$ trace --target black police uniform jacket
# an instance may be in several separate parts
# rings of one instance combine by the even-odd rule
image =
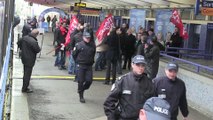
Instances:
[[[134,73],[132,72],[130,72],[119,78],[112,87],[110,95],[108,97],[104,103],[104,107],[105,113],[107,116],[108,120],[137,120],[138,118],[140,109],[142,109],[144,104],[146,100],[154,95],[154,87],[152,81],[145,75],[147,74],[143,74],[139,76],[134,75]],[[118,112],[119,110],[119,114],[118,116]]]
[[[161,89],[165,89],[166,90],[164,94],[166,94],[166,98],[165,99],[167,100],[171,107],[170,106],[171,114],[171,120],[175,120],[177,119],[178,111],[178,107],[180,107],[181,112],[185,118],[186,117],[187,117],[189,113],[187,105],[186,94],[186,88],[184,83],[181,79],[177,78],[173,81],[168,78],[169,77],[163,76],[165,77],[161,77],[153,79],[154,83],[155,91],[155,95],[163,94],[161,93]]]
[[[74,59],[77,64],[84,65],[89,65],[87,66],[93,65],[94,61],[94,58],[96,50],[96,46],[95,46],[94,42],[85,43],[87,42],[84,41],[80,41],[82,42],[77,43],[72,54]]]
[[[32,67],[34,66],[36,58],[37,53],[39,53],[41,49],[40,48],[37,41],[36,37],[35,37],[30,34],[28,35],[23,37],[18,43],[20,47],[21,51],[21,58],[22,62],[25,66]]]

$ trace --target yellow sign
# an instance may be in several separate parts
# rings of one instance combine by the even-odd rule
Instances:
[[[213,16],[213,8],[209,8],[203,7],[201,9],[201,13],[202,15]]]
[[[80,7],[84,7],[82,8],[86,7],[86,3],[75,3],[75,6]]]

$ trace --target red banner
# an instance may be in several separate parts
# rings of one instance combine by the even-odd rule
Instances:
[[[65,45],[66,46],[70,43],[71,39],[70,41],[70,35],[74,30],[77,26],[78,24],[78,18],[77,20],[76,16],[73,16],[71,20],[70,19],[70,23],[68,33],[65,39],[66,40]]]
[[[188,34],[186,30],[185,29],[179,14],[177,10],[178,9],[174,9],[172,12],[172,16],[171,16],[170,20],[179,30],[180,36],[183,37],[184,40],[188,39]]]
[[[105,17],[105,19],[101,24],[97,32],[96,31],[96,36],[99,42],[101,42],[103,39],[109,32],[111,28],[114,24],[114,22],[111,14],[110,13],[106,19]]]

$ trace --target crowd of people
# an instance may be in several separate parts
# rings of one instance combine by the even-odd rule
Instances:
[[[70,35],[71,42],[66,42],[66,37],[68,33],[68,28],[67,21],[57,22],[55,16],[52,20],[55,24],[53,29],[54,35],[53,45],[55,46],[55,55],[56,57],[54,65],[60,70],[66,70],[67,68],[69,74],[75,74],[75,81],[78,82],[78,88],[79,100],[81,103],[85,103],[84,95],[85,91],[89,89],[93,80],[93,69],[92,67],[94,63],[95,71],[101,71],[106,69],[106,74],[104,84],[108,85],[112,84],[112,89],[104,104],[104,110],[108,120],[139,120],[150,120],[157,117],[150,116],[149,112],[151,111],[155,114],[163,114],[158,116],[159,120],[177,120],[178,109],[179,107],[185,120],[186,120],[189,113],[187,105],[185,84],[181,79],[177,78],[178,66],[176,63],[168,63],[165,69],[166,76],[160,77],[156,77],[158,72],[159,64],[160,51],[165,50],[165,47],[181,47],[182,40],[178,33],[177,27],[172,35],[170,32],[164,41],[161,33],[155,34],[153,29],[151,28],[147,31],[141,27],[136,34],[133,28],[128,28],[126,24],[124,24],[120,27],[112,27],[106,37],[101,41],[95,40],[93,30],[89,23],[84,23],[83,21],[79,21],[78,25]],[[22,92],[29,93],[33,91],[28,88],[33,67],[36,59],[36,55],[40,50],[36,38],[39,33],[33,26],[34,25],[32,21],[23,26],[23,38],[18,43],[19,47],[22,51],[21,57],[24,67],[24,71]],[[128,73],[123,75],[123,69],[132,70]],[[117,74],[122,75],[117,79]],[[176,54],[170,54],[176,56]],[[95,61],[95,55],[97,56]]]

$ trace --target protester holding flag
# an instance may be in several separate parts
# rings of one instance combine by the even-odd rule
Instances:
[[[180,16],[178,11],[176,10],[178,9],[174,9],[172,12],[172,16],[171,16],[170,20],[176,27],[174,32],[172,36],[171,37],[171,42],[170,46],[173,47],[182,47],[182,42],[183,38],[184,40],[188,39],[188,34],[186,30],[185,29]],[[176,53],[175,53],[169,54],[175,57],[179,57],[179,55],[177,53],[178,53],[177,50],[171,50],[169,51],[176,52]]]
[[[56,40],[57,44],[58,45],[60,50],[59,51],[56,58],[56,61],[59,60],[59,62],[56,62],[58,67],[59,67],[60,70],[65,69],[66,69],[65,66],[65,38],[67,34],[68,31],[66,27],[66,23],[63,23],[61,27],[60,28],[60,32],[58,32],[58,36]]]
[[[75,63],[72,57],[72,54],[71,56],[74,47],[77,43],[83,41],[83,32],[84,26],[83,28],[83,23],[78,23],[77,27],[75,29],[70,35],[70,40],[71,40],[68,46],[68,48],[70,52],[70,59],[68,68],[68,72],[69,74],[73,74],[77,72],[75,68]]]
[[[183,38],[180,36],[179,32],[179,29],[176,27],[175,26],[175,30],[171,37],[171,45],[169,46],[173,47],[180,48],[182,47]],[[177,52],[175,53],[171,53],[170,55],[175,57],[179,57],[178,50],[176,50],[174,49],[169,51],[173,52]]]
[[[188,34],[186,30],[185,29],[180,16],[178,11],[176,10],[178,9],[174,9],[172,12],[172,17],[171,15],[170,21],[179,29],[179,33],[181,37],[185,40],[188,39]]]
[[[66,37],[66,41],[65,44],[67,52],[67,57],[69,57],[68,69],[68,73],[70,74],[74,74],[75,72],[75,66],[74,61],[71,54],[72,52],[72,50],[70,46],[71,39],[71,35],[75,35],[77,33],[75,32],[74,31],[78,25],[79,23],[77,18],[75,17],[77,16],[73,16],[71,20],[70,20],[68,33]]]
[[[96,33],[96,36],[100,43],[105,37],[106,37],[110,30],[114,25],[114,22],[111,14],[110,13],[106,19],[105,17],[105,19],[101,24],[99,28]]]
[[[108,49],[106,53],[106,61],[107,65],[106,76],[104,84],[109,85],[110,81],[111,65],[112,63],[112,85],[115,82],[116,78],[116,70],[117,62],[119,54],[119,37],[118,37],[121,33],[121,31],[119,27],[115,28],[113,28],[109,35],[110,36],[107,36],[106,44],[108,45]]]

